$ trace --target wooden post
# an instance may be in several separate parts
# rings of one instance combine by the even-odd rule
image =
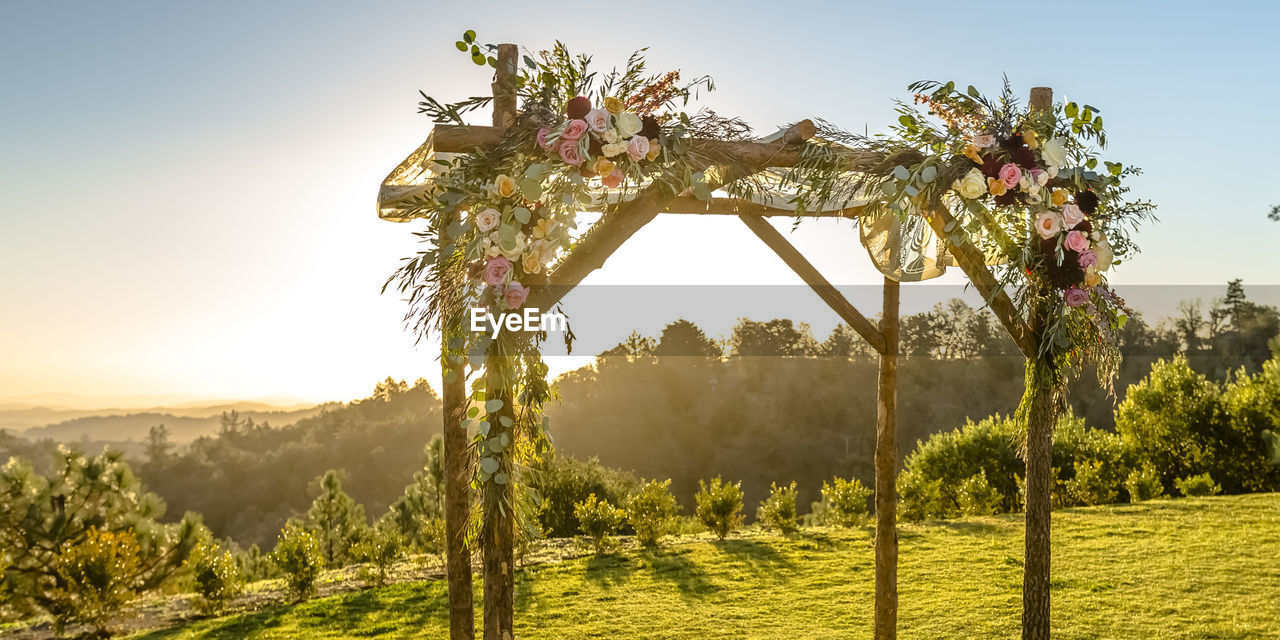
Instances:
[[[474,613],[471,556],[465,537],[471,508],[471,473],[467,458],[468,435],[461,423],[468,404],[465,376],[463,370],[465,362],[451,362],[448,358],[464,356],[451,346],[450,331],[442,331],[442,363],[445,370],[452,369],[452,379],[447,375],[442,383],[443,399],[443,445],[445,480],[446,573],[448,586],[450,633],[451,640],[474,640]]]
[[[492,479],[484,484],[484,502],[485,516],[481,534],[482,559],[484,583],[483,606],[484,640],[513,640],[514,633],[514,518],[511,482],[499,483]],[[514,123],[517,113],[516,94],[513,82],[519,49],[513,44],[501,44],[498,49],[495,79],[493,84],[494,100],[493,122],[495,127],[506,127]],[[497,436],[501,431],[511,429],[501,425],[501,417],[514,418],[514,380],[506,374],[509,363],[496,362],[506,355],[486,354],[486,401],[501,400],[503,405],[496,416],[490,416],[491,434]],[[500,469],[511,478],[512,468]]]
[[[1026,427],[1024,458],[1026,465],[1024,565],[1022,635],[1024,640],[1048,640],[1050,633],[1051,496],[1053,482],[1052,471],[1052,434],[1062,409],[1062,385],[1057,363],[1048,361],[1037,352],[1028,357],[1024,396],[1018,412]],[[1047,306],[1041,301],[1056,292],[1048,290],[1036,291],[1038,300],[1032,310],[1029,327],[1034,344],[1039,345],[1043,339],[1047,323]],[[1045,87],[1032,88],[1029,105],[1033,111],[1047,109],[1052,106],[1052,89]]]
[[[875,588],[874,639],[879,640],[896,640],[898,538],[896,528],[897,495],[896,482],[897,445],[896,440],[896,390],[899,344],[899,282],[885,276],[883,290],[883,307],[880,330],[885,346],[880,359],[877,402],[877,426],[874,458],[876,527],[875,532]]]

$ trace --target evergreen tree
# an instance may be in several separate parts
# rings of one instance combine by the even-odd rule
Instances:
[[[342,490],[342,474],[337,470],[330,469],[312,483],[312,491],[318,493],[308,512],[307,526],[315,533],[327,566],[334,567],[339,566],[347,560],[352,546],[360,540],[367,525],[363,508]]]

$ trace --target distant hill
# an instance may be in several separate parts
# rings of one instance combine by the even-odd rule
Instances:
[[[141,410],[102,409],[98,410],[54,409],[27,407],[0,410],[0,429],[8,430],[29,439],[51,439],[64,442],[72,442],[87,439],[93,441],[140,441],[145,439],[150,428],[162,424],[168,429],[170,441],[177,443],[189,442],[203,435],[217,433],[220,415],[227,411],[239,411],[241,418],[282,426],[319,413],[325,405],[280,408],[260,403],[228,403],[202,406],[161,407]]]

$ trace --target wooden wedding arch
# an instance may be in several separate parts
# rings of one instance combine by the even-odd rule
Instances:
[[[879,354],[876,442],[874,455],[875,559],[874,635],[877,640],[896,639],[898,555],[896,473],[897,455],[896,422],[900,277],[884,275],[882,317],[877,325],[860,312],[765,218],[797,215],[796,211],[732,198],[702,200],[685,195],[668,196],[648,187],[630,200],[612,205],[579,244],[548,275],[549,285],[534,289],[526,304],[539,309],[551,308],[658,214],[733,215],[740,220]],[[1049,636],[1049,553],[1052,428],[1064,406],[1059,388],[1032,385],[1024,401],[1027,411],[1025,508],[1026,520],[1022,627],[1024,640],[1046,640]],[[443,383],[446,543],[451,639],[474,639],[474,619],[471,552],[465,540],[471,504],[471,472],[467,458],[468,434],[461,424],[469,402],[464,376],[454,376]],[[377,212],[381,219],[403,223],[409,202],[426,194],[434,155],[464,153],[496,144],[518,115],[514,79],[519,48],[513,44],[499,45],[493,92],[493,126],[437,125],[416,152],[408,158],[381,184]],[[507,640],[514,637],[514,515],[497,511],[490,513],[480,540],[484,586],[484,640]],[[1033,311],[1029,318],[1017,308],[988,265],[988,257],[972,243],[948,243],[938,266],[960,266],[1026,358],[1037,359],[1042,328]],[[738,159],[756,171],[796,166],[802,159],[799,146],[817,134],[812,120],[801,120],[767,142],[732,142],[694,139],[690,144]],[[945,238],[957,222],[951,212],[941,209],[924,214],[937,238]],[[1032,110],[1052,107],[1052,90],[1040,86],[1030,92]],[[860,206],[831,211],[809,212],[804,216],[859,218]],[[854,172],[873,159],[852,149],[846,157],[847,170]],[[728,172],[711,190],[747,176]]]

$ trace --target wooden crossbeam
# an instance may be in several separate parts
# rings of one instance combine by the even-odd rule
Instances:
[[[1037,348],[1035,339],[1025,320],[1019,312],[986,263],[986,255],[970,241],[963,244],[948,243],[949,250],[961,268],[987,302],[992,311],[1015,342],[1022,353],[1029,358],[1035,357]],[[949,235],[945,228],[957,222],[953,215],[945,209],[935,210],[928,218],[931,227],[940,237],[945,238]]]
[[[739,218],[796,273],[800,276],[829,307],[852,328],[856,331],[879,353],[886,354],[886,343],[884,335],[835,288],[821,274],[780,232],[760,216],[740,213]]]
[[[805,134],[806,130],[815,131],[812,122],[805,120],[791,128],[783,138],[772,142],[728,141],[708,139],[693,139],[690,144],[695,151],[723,157],[732,157],[747,165],[760,168],[796,166],[802,159],[801,151],[793,146],[796,139],[809,139],[814,133]],[[437,152],[467,153],[476,149],[498,144],[505,132],[505,127],[437,124],[432,133],[434,148]],[[845,161],[848,170],[855,170],[880,158],[879,154],[873,152],[850,150]]]
[[[662,193],[660,185],[651,185],[639,193],[636,198],[621,204],[613,211],[606,214],[587,234],[565,259],[548,274],[548,285],[536,288],[526,304],[531,308],[550,309],[593,271],[602,267],[606,259],[642,227],[656,217],[675,197]],[[786,151],[788,147],[812,136],[815,130],[811,121],[805,120],[789,128],[778,142],[764,144],[774,154]],[[710,185],[713,190],[744,176],[728,173],[721,182]],[[756,166],[757,171],[764,166]]]

